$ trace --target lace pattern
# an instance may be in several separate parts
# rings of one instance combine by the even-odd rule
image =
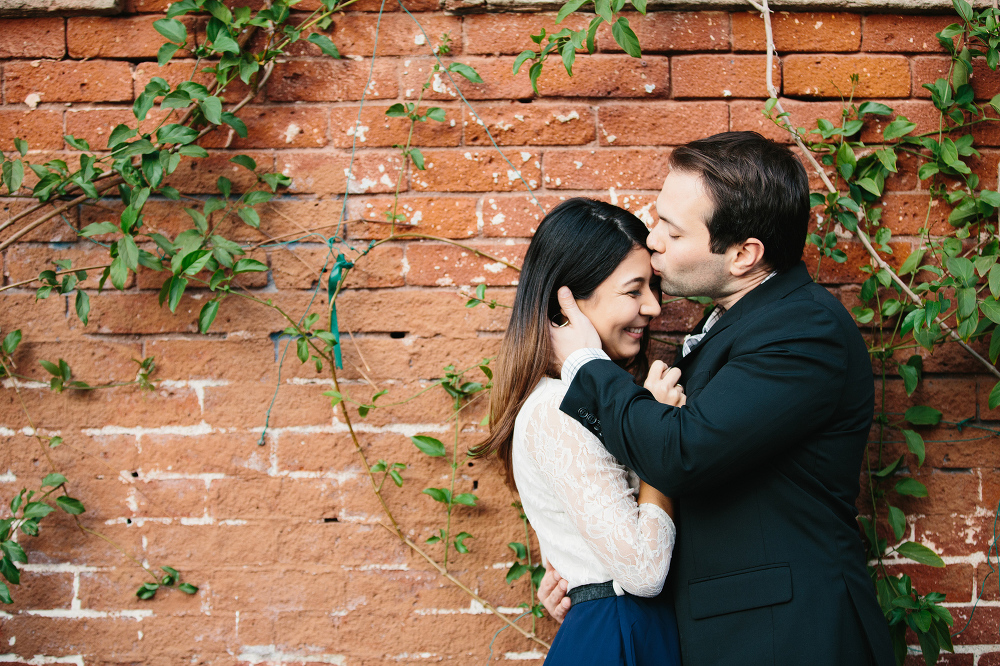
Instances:
[[[574,547],[573,539],[561,538],[559,532],[575,532],[583,539],[589,553],[575,553],[575,558],[588,568],[593,577],[600,578],[602,569],[626,591],[637,596],[654,596],[661,591],[668,571],[676,534],[673,520],[655,504],[636,504],[637,479],[608,452],[597,438],[580,424],[558,409],[567,387],[562,381],[546,378],[539,384],[519,415],[514,437],[514,458],[515,476],[526,512],[544,547],[559,550]],[[558,559],[550,551],[548,558],[558,570]],[[566,576],[572,588],[576,581]]]

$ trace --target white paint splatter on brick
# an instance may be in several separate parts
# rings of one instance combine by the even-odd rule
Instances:
[[[242,647],[240,653],[237,657],[239,661],[251,664],[269,664],[278,663],[301,664],[309,663],[332,664],[343,666],[347,664],[346,656],[336,654],[310,654],[280,651],[276,646],[272,645],[247,645]]]

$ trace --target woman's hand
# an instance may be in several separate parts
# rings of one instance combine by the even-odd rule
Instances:
[[[686,404],[686,398],[682,385],[678,383],[682,374],[678,368],[667,366],[664,362],[657,360],[652,363],[643,387],[650,391],[658,402],[680,408]]]

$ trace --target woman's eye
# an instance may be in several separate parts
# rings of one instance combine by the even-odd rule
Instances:
[[[637,298],[641,296],[641,291],[637,290],[634,290],[627,292],[627,296],[628,295],[634,298]]]

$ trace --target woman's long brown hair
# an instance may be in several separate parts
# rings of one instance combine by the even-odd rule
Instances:
[[[600,284],[607,279],[635,247],[644,248],[648,230],[638,218],[625,210],[604,202],[575,197],[564,202],[551,211],[540,224],[528,248],[520,275],[510,320],[495,363],[494,378],[490,396],[490,433],[488,438],[470,450],[472,457],[495,457],[500,461],[505,482],[513,490],[512,443],[515,420],[525,402],[540,380],[546,376],[558,376],[553,365],[548,323],[560,313],[556,293],[561,286],[568,286],[576,299],[588,299]],[[642,336],[639,354],[621,365],[641,381],[648,370],[649,327]]]

